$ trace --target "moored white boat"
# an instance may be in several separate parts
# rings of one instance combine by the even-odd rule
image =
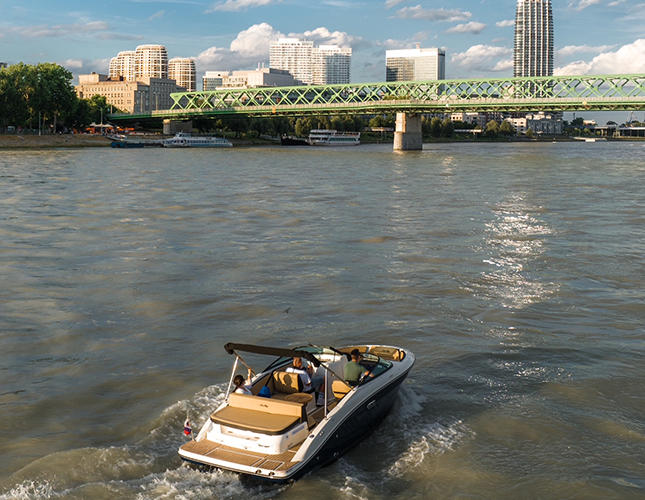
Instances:
[[[360,144],[360,132],[339,132],[335,130],[311,130],[307,140],[311,145],[332,146],[354,146]]]
[[[184,132],[180,132],[170,139],[165,139],[163,142],[163,146],[169,148],[178,148],[197,147],[202,148],[206,147],[210,148],[217,147],[232,147],[232,143],[228,139],[209,136],[193,136],[190,134]]]
[[[231,384],[240,362],[246,365],[239,353],[251,353],[278,358],[253,377],[250,388],[252,395],[234,393],[228,392],[224,403],[210,416],[194,440],[181,446],[178,453],[187,462],[223,469],[276,482],[286,482],[296,479],[317,468],[331,463],[362,440],[377,427],[389,412],[397,396],[399,388],[413,366],[416,358],[410,351],[398,347],[371,345],[358,345],[339,348],[311,346],[288,349],[228,343],[225,348],[229,354],[235,355]],[[293,365],[293,358],[305,359],[315,371],[311,377],[321,377],[321,397],[316,402],[310,393],[303,393],[301,376],[286,370]],[[353,349],[357,349],[364,355],[360,363],[372,373],[356,385],[344,381],[344,373]],[[270,398],[261,396],[259,391],[266,387],[271,392]]]

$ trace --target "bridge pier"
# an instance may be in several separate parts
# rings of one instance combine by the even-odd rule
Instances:
[[[394,151],[410,151],[423,149],[422,130],[422,116],[418,114],[397,113],[396,118],[396,126],[394,140]]]

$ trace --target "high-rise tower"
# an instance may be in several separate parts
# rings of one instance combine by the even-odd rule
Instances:
[[[553,19],[551,0],[518,0],[516,16],[514,54],[514,77],[523,77],[552,76],[554,64]]]
[[[186,88],[187,92],[192,92],[196,91],[196,66],[194,60],[190,58],[184,58],[176,57],[168,61],[168,78],[176,81],[178,86]]]

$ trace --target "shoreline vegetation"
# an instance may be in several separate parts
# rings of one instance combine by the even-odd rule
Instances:
[[[104,147],[110,147],[112,141],[109,137],[98,134],[46,134],[40,135],[12,134],[0,134],[0,149],[48,149],[71,148]],[[575,138],[568,136],[543,137],[538,139],[530,139],[523,137],[513,137],[477,138],[457,136],[449,138],[424,137],[423,143],[480,143],[501,142],[536,143],[571,142],[581,142]],[[251,136],[234,138],[234,134],[216,134],[220,136],[226,136],[236,147],[251,147],[281,145],[279,138],[266,136],[259,137]],[[382,137],[378,134],[362,134],[361,139],[361,144],[393,144],[393,134]],[[643,140],[636,138],[605,138],[609,141],[618,142],[616,141],[629,142]],[[141,139],[160,139],[159,135],[142,136]]]

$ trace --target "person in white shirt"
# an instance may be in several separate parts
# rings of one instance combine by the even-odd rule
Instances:
[[[234,393],[249,395],[253,395],[251,391],[252,383],[252,371],[249,367],[248,372],[248,376],[246,382],[242,375],[236,375],[233,381],[235,386]]]
[[[298,374],[302,381],[303,385],[303,392],[310,392],[315,391],[317,404],[320,404],[320,396],[324,391],[324,387],[320,387],[323,385],[324,378],[319,376],[313,376],[313,368],[310,364],[304,365],[302,359],[296,356],[293,360],[293,366],[286,369],[286,372],[291,373]]]

